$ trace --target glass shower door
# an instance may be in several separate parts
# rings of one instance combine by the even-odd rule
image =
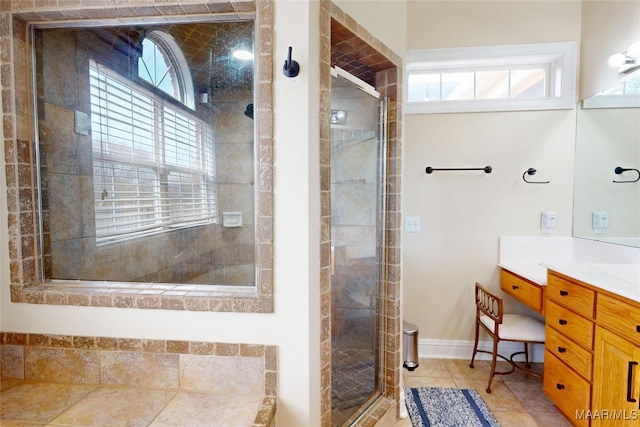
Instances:
[[[332,78],[331,99],[331,128],[332,132],[331,153],[332,252],[333,257],[332,294],[332,418],[334,426],[341,426],[356,418],[361,408],[380,393],[380,354],[382,350],[379,315],[381,265],[380,252],[382,241],[383,207],[382,186],[384,171],[384,101],[375,96],[375,91],[364,91],[352,80],[339,75]]]

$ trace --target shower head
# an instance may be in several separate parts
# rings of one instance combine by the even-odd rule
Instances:
[[[254,118],[253,103],[249,103],[251,104],[248,104],[244,112],[244,114],[248,117],[252,119]]]

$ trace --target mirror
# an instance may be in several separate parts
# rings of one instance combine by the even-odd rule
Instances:
[[[629,246],[640,247],[640,164],[640,75],[627,80],[619,85],[583,101],[577,108],[573,227],[573,236],[577,237]]]

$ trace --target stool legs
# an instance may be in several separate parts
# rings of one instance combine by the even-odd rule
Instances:
[[[474,369],[474,362],[475,356],[477,352],[477,349],[479,337],[479,326],[478,321],[476,321],[475,330],[475,340],[472,357],[469,367]]]

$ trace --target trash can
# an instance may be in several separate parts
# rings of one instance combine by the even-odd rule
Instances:
[[[418,367],[419,363],[418,348],[418,335],[419,331],[416,325],[403,321],[403,346],[404,360],[403,367],[404,367],[411,371]]]

